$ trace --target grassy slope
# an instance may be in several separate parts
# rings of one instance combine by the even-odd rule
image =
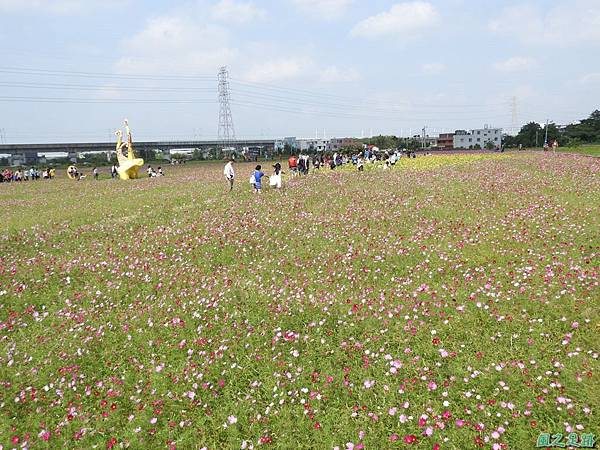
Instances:
[[[560,148],[561,152],[571,153],[575,153],[585,155],[600,157],[600,145],[596,145],[594,146],[584,146],[571,148],[569,147]]]
[[[237,193],[225,195],[220,165],[180,168],[165,178],[127,183],[110,181],[72,183],[62,180],[0,187],[0,202],[3,206],[0,323],[1,445],[30,432],[31,448],[106,446],[112,437],[134,447],[161,448],[172,442],[180,448],[239,448],[242,441],[269,437],[277,448],[328,448],[362,442],[369,448],[402,447],[389,441],[393,434],[418,436],[417,448],[471,448],[479,437],[520,449],[533,446],[540,431],[565,432],[565,423],[594,433],[600,399],[598,356],[598,230],[600,226],[598,162],[587,158],[532,154],[500,157],[435,157],[406,161],[394,171],[329,172],[290,182],[284,191],[253,195],[247,182],[251,166],[241,166]],[[505,429],[497,440],[491,433],[501,426]],[[224,427],[231,415],[238,423]],[[432,437],[421,435],[430,426]]]

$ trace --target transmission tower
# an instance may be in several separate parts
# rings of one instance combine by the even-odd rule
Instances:
[[[218,88],[220,109],[219,116],[218,138],[224,148],[229,148],[234,147],[235,139],[235,134],[231,110],[230,103],[230,94],[229,75],[228,68],[225,66],[220,68],[218,76],[219,85]]]

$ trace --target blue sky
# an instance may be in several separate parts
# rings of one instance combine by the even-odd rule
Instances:
[[[136,140],[215,138],[218,130],[217,68],[227,64],[231,73],[232,109],[237,137],[316,136],[358,136],[372,133],[415,134],[426,124],[430,133],[489,125],[507,128],[513,127],[512,103],[515,98],[518,125],[530,120],[566,123],[585,117],[600,104],[600,1],[596,0],[437,0],[404,2],[381,0],[191,0],[187,1],[95,0],[0,0],[0,126],[8,142],[107,141],[126,116],[131,122]]]

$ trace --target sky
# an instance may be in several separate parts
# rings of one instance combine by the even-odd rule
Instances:
[[[374,134],[415,135],[425,126],[428,134],[489,126],[502,127],[508,132],[530,121],[566,124],[588,116],[600,103],[600,0],[433,0],[427,1],[333,0],[0,0],[0,143],[93,142],[114,140],[114,133],[128,117],[136,140],[217,139],[219,114],[217,75],[221,66],[229,67],[231,107],[236,137],[241,139],[284,137],[359,137]]]

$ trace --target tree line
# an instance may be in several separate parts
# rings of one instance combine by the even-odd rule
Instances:
[[[559,127],[553,122],[543,126],[535,122],[531,122],[523,126],[516,136],[504,136],[504,145],[507,147],[517,147],[521,145],[524,147],[540,147],[544,145],[546,138],[546,127],[548,143],[550,146],[554,140],[558,141],[561,146],[566,146],[575,147],[584,144],[600,144],[600,110],[595,110],[589,117],[578,122],[563,127]]]

